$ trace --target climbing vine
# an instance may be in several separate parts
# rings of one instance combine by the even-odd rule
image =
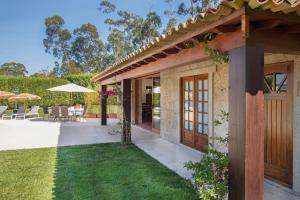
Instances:
[[[204,48],[204,50],[210,57],[214,62],[220,64],[224,63],[228,63],[229,61],[229,57],[228,52],[221,52],[220,50],[212,48],[208,46],[208,42],[213,40],[216,36],[216,34],[211,32],[210,32],[208,33],[207,33],[203,36],[198,38],[198,41],[203,44]]]

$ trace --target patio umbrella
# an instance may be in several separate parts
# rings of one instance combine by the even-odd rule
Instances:
[[[2,91],[0,91],[0,100],[3,99],[7,99],[13,96],[15,96],[15,94],[10,92]]]
[[[24,102],[24,106],[26,107],[25,102],[28,101],[39,100],[42,98],[40,97],[39,96],[27,93],[20,93],[22,94],[15,95],[8,98],[9,101],[22,102]],[[17,104],[14,105],[17,107]]]
[[[42,98],[40,97],[39,96],[27,93],[20,93],[22,94],[15,95],[8,98],[9,101],[28,101],[35,100],[39,100]]]
[[[70,94],[70,104],[72,99],[72,94],[73,92],[86,93],[90,93],[95,92],[95,91],[88,88],[83,87],[72,83],[64,85],[63,85],[47,89],[50,91],[51,91],[69,92]]]

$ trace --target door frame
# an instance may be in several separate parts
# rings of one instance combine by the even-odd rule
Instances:
[[[205,74],[201,74],[189,76],[185,76],[180,78],[180,142],[185,145],[189,146],[202,152],[207,152],[207,150],[206,149],[199,146],[197,146],[199,137],[201,141],[207,141],[208,146],[209,130],[207,135],[205,136],[198,136],[197,134],[198,126],[196,126],[198,123],[197,119],[198,111],[197,105],[198,101],[198,96],[197,98],[198,92],[198,88],[197,84],[198,80],[207,80],[208,103],[209,106],[209,95],[211,95],[209,92],[209,74],[207,73],[203,73]],[[188,142],[184,141],[184,89],[184,81],[186,80],[193,80],[193,118],[194,116],[193,125],[193,129],[191,138],[192,142]],[[208,122],[207,126],[209,127],[209,122]],[[209,115],[207,112],[207,116],[210,116]]]
[[[293,135],[294,121],[293,122],[294,114],[293,110],[294,104],[293,106],[294,98],[294,61],[289,61],[285,62],[281,62],[268,64],[265,64],[264,69],[264,75],[268,73],[270,73],[278,71],[284,71],[287,75],[288,84],[287,99],[287,111],[289,118],[290,123],[289,124],[286,131],[291,133],[290,139],[287,142],[287,146],[290,146],[289,151],[289,153],[287,153],[287,160],[289,160],[289,173],[288,175],[289,183],[285,183],[281,181],[266,175],[265,174],[266,178],[270,179],[275,182],[277,182],[282,185],[289,187],[293,187],[293,145],[294,139]],[[282,70],[283,66],[286,69]],[[263,123],[267,123],[266,121]],[[265,137],[264,140],[266,139]]]

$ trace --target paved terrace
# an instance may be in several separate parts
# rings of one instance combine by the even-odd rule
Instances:
[[[100,122],[97,120],[90,120],[86,122],[63,122],[31,121],[26,120],[18,121],[13,120],[5,121],[0,121],[0,150],[9,150],[29,148],[54,147],[60,146],[86,144],[120,142],[120,135],[115,132],[117,129],[117,120],[109,120],[108,126],[100,126]],[[183,164],[190,160],[196,161],[204,155],[202,153],[180,144],[174,144],[159,137],[159,135],[134,126],[132,136],[134,144],[136,145],[148,154],[184,178],[191,178],[191,173],[184,168]],[[265,181],[265,200],[296,200],[300,199],[300,196],[296,196],[290,189],[284,188],[270,181]]]

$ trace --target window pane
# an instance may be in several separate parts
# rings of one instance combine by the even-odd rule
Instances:
[[[208,125],[203,125],[203,134],[208,134]]]
[[[188,130],[188,121],[184,121],[184,129]]]
[[[194,105],[193,101],[189,101],[189,109],[190,111],[194,111]]]
[[[208,103],[206,102],[204,103],[203,104],[203,112],[208,112]]]
[[[206,90],[208,89],[208,80],[203,80],[203,89]]]
[[[202,110],[202,106],[203,106],[202,102],[198,102],[198,112],[204,112]]]
[[[198,90],[202,90],[202,80],[199,80],[198,83]]]
[[[188,120],[188,112],[185,112],[184,117],[185,120]]]
[[[198,124],[198,133],[202,133],[203,132],[202,127],[203,129],[202,124]]]
[[[192,131],[193,129],[193,122],[189,122],[189,130]]]
[[[190,81],[189,84],[189,90],[193,90],[193,81]]]
[[[186,91],[190,90],[188,88],[188,82],[186,82],[188,81],[184,82],[185,87],[185,91]]]
[[[203,123],[208,124],[208,114],[203,114]]]
[[[265,75],[265,79],[272,89],[273,85],[273,74],[267,74],[269,75]]]
[[[189,112],[189,121],[194,121],[194,113],[193,112]]]
[[[203,93],[204,99],[204,101],[208,101],[208,91],[204,91]]]
[[[188,110],[188,101],[185,101],[184,104],[184,110]]]
[[[198,101],[203,101],[202,94],[202,92],[200,90],[198,93]]]
[[[287,80],[285,80],[285,78],[286,74],[280,73],[276,73],[276,90],[282,92],[286,92],[287,90]],[[281,88],[278,88],[282,85],[280,84],[283,82],[284,80],[284,82]]]
[[[193,92],[189,92],[189,99],[192,100],[193,98]]]
[[[286,79],[283,84],[279,91],[280,92],[287,92],[288,87],[287,83],[287,79]]]
[[[188,94],[190,94],[186,91],[185,93],[184,91],[184,99],[187,100],[188,100]]]
[[[198,119],[197,119],[199,123],[202,123],[202,113],[198,113]]]

